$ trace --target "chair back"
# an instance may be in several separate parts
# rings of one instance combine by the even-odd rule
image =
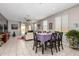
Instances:
[[[62,40],[63,34],[63,32],[59,32],[58,39],[61,40]]]
[[[48,33],[45,31],[43,31],[43,33]]]
[[[51,41],[54,41],[55,39],[55,33],[52,33],[51,37]]]
[[[42,33],[42,31],[38,31],[38,33]]]
[[[37,38],[37,36],[35,32],[34,34],[34,40],[38,39]]]
[[[58,40],[59,34],[59,32],[55,32],[55,39]]]

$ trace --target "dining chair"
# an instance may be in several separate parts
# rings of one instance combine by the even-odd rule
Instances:
[[[45,48],[49,47],[46,45],[49,40],[51,40],[51,34],[43,35],[39,34],[35,35],[37,36],[36,46],[36,51],[37,53],[37,48],[38,42],[37,41],[40,41],[41,42],[40,47],[42,47],[42,54],[44,54]],[[53,55],[52,47],[51,50],[51,51]]]
[[[48,33],[45,31],[43,31],[43,33]]]
[[[33,49],[33,51],[35,47],[35,53],[37,53],[37,52],[38,44],[40,48],[40,42],[41,41],[37,40],[37,35],[38,34],[34,33],[34,38]]]
[[[52,37],[51,42],[52,45],[50,45],[54,48],[55,47],[56,52],[58,52],[56,43],[57,41],[56,37],[57,37],[56,33],[52,33]]]
[[[61,46],[63,50],[63,47],[62,38],[63,36],[63,32],[59,32],[58,38],[58,42],[59,46],[58,45],[59,51]]]
[[[57,36],[56,33],[52,33],[51,35],[51,39],[45,42],[45,51],[46,49],[46,48],[50,48],[51,49],[51,53],[53,56],[53,48],[55,48],[56,52],[58,52],[57,45],[56,46],[57,38],[56,40]],[[46,44],[49,43],[50,43],[50,45]]]
[[[43,42],[44,36],[42,35],[37,34],[36,36],[37,36],[36,48],[37,46],[36,51],[37,53],[37,47],[38,49],[37,45],[38,45],[38,41],[40,41],[42,43],[38,46],[40,47],[42,47],[42,54],[44,54],[44,50],[45,42]]]
[[[33,41],[34,39],[33,46],[33,50],[34,50],[36,38],[36,33],[32,33],[35,35],[33,35],[34,37]]]
[[[53,49],[52,38],[52,34],[47,36],[44,38],[49,40],[45,41],[44,45],[45,44],[45,50],[48,50],[46,48],[50,48],[51,49],[51,53],[53,56]],[[50,43],[49,45],[47,44]]]
[[[56,36],[56,38],[57,44],[56,42],[58,50],[60,51],[60,47],[62,47],[63,50],[63,47],[62,39],[63,35],[63,32],[59,32],[57,31],[55,32]]]
[[[38,31],[38,33],[42,33],[42,31]]]

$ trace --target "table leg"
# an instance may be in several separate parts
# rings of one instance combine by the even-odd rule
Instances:
[[[44,54],[44,43],[42,43],[42,54]]]
[[[47,48],[47,42],[45,42],[45,51]]]

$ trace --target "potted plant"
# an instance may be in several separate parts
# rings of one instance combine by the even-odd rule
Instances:
[[[66,33],[66,37],[67,37],[69,41],[70,47],[74,48],[78,48],[79,40],[79,31],[75,30],[71,30]]]

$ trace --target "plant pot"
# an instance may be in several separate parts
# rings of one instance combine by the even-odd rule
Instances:
[[[69,47],[74,48],[78,48],[78,42],[75,38],[74,41],[72,39],[69,39]]]

